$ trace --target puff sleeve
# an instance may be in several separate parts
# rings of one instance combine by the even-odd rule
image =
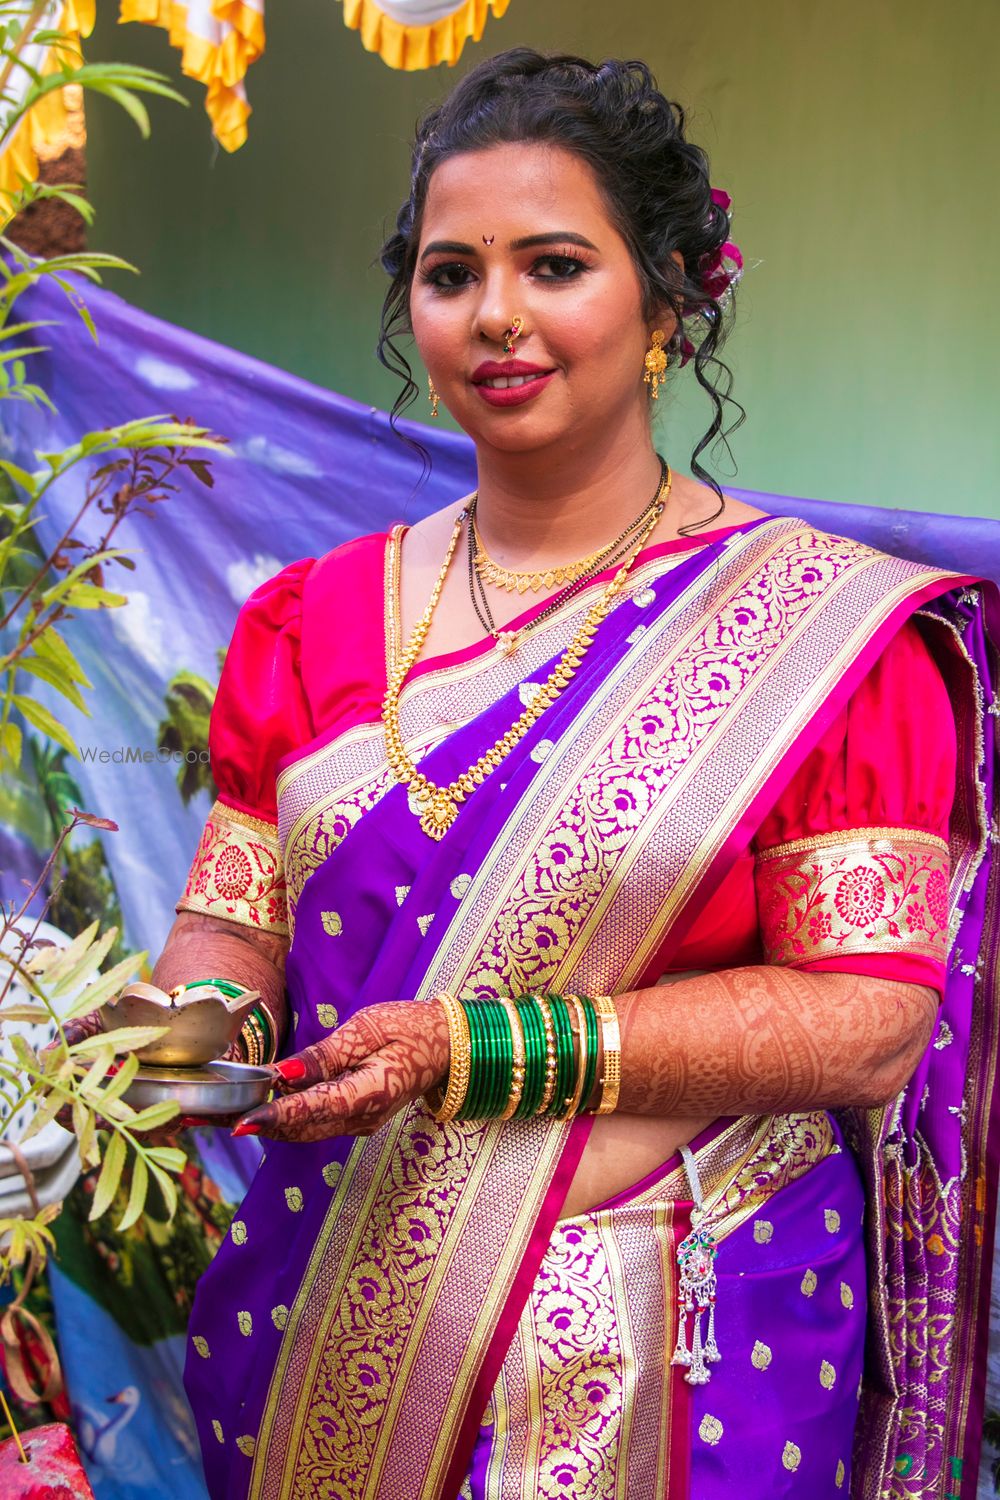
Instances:
[[[760,938],[766,961],[816,970],[839,970],[926,984],[943,991],[948,940],[948,828],[956,781],[956,728],[947,689],[915,623],[909,622],[893,639],[786,788],[754,839],[755,881]]]
[[[301,675],[302,600],[304,584],[315,559],[307,558],[291,564],[255,590],[241,608],[223,668],[211,715],[209,735],[210,763],[218,794],[207,820],[177,911],[196,911],[283,936],[289,935],[284,872],[277,828],[276,765],[282,756],[312,738],[314,733]]]

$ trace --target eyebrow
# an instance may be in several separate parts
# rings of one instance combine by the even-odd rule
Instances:
[[[515,251],[540,247],[556,243],[570,243],[597,252],[597,246],[580,234],[570,231],[552,231],[520,238],[510,242],[509,248]],[[436,253],[471,255],[476,253],[475,247],[469,244],[455,241],[438,240],[429,243],[421,254],[421,260]]]

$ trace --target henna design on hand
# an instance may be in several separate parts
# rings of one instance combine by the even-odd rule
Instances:
[[[373,1135],[399,1110],[440,1081],[448,1069],[450,1052],[447,1016],[440,1000],[424,1003],[409,1001],[389,1002],[363,1009],[327,1037],[296,1055],[306,1072],[293,1082],[275,1078],[282,1095],[246,1116],[243,1123],[256,1127],[254,1133],[280,1140],[310,1141],[344,1134]]]
[[[904,1088],[930,1039],[938,1002],[937,992],[927,987],[851,973],[809,972],[763,965],[705,974],[618,998],[623,1040],[621,1112],[666,1116],[711,1116],[757,1114],[820,1107],[880,1107]]]

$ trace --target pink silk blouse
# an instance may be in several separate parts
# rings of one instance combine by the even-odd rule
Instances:
[[[947,932],[947,836],[956,778],[956,733],[949,695],[917,625],[911,620],[900,629],[788,785],[670,960],[671,972],[716,969],[766,962],[860,973],[943,987]],[[222,674],[209,728],[211,765],[222,806],[277,829],[276,772],[281,760],[313,742],[378,719],[385,689],[384,588],[385,534],[374,534],[347,543],[322,556],[294,561],[252,593],[240,612]],[[646,549],[643,558],[705,546],[735,527]],[[417,665],[416,674],[475,656],[494,644],[489,641]],[[275,900],[279,871],[264,918],[251,913],[257,926],[282,927]]]

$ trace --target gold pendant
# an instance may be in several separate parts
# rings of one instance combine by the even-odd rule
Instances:
[[[420,817],[421,830],[436,841],[441,841],[458,816],[458,806],[444,789],[437,789]]]

